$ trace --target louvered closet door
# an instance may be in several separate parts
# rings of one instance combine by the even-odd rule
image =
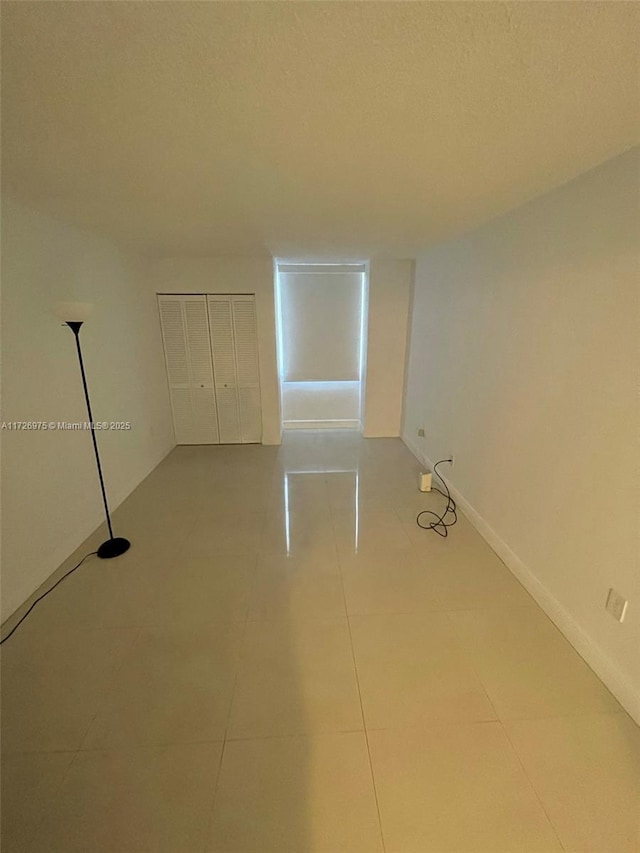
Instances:
[[[259,443],[262,438],[261,405],[256,320],[254,295],[209,295],[208,300],[216,395],[220,432],[220,442],[225,443]]]
[[[206,300],[205,296],[176,296],[158,296],[164,346],[176,440],[177,444],[198,444],[219,443],[219,438]]]
[[[261,406],[256,322],[255,311],[255,300],[253,296],[233,296],[231,300],[232,306],[236,362],[236,368],[241,439],[244,443],[260,442],[262,437]]]
[[[240,426],[240,418],[238,404],[235,351],[231,300],[229,296],[208,295],[209,318],[214,370],[216,400],[218,412],[220,443],[238,443],[242,441]]]

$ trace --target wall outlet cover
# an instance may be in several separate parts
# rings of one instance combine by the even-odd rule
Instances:
[[[615,618],[621,623],[624,621],[628,605],[628,601],[621,595],[612,588],[609,591],[605,607],[611,614]]]

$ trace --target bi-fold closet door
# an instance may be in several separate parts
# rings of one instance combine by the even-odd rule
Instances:
[[[249,295],[207,295],[218,417],[221,443],[241,443],[260,442],[262,431],[258,355],[254,297]]]
[[[223,443],[249,443],[261,441],[262,431],[255,301],[253,295],[162,295],[158,297],[176,440],[178,444]]]
[[[158,298],[166,365],[176,441],[180,444],[196,444],[219,443],[219,436],[206,299],[204,295],[187,295],[183,296],[163,295]]]

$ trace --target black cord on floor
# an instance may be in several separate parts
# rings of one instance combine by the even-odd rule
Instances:
[[[453,461],[450,459],[444,459],[438,461],[433,467],[433,472],[443,484],[446,493],[436,487],[432,487],[432,490],[436,491],[445,497],[447,501],[445,509],[443,513],[439,515],[435,512],[430,510],[423,510],[417,516],[416,521],[419,527],[426,530],[433,530],[439,535],[445,539],[448,535],[448,529],[457,523],[457,506],[451,495],[445,480],[437,471],[438,465]],[[430,515],[436,519],[428,524],[422,524],[420,520],[424,515]],[[451,516],[451,520],[447,521],[449,515]]]
[[[39,602],[51,592],[65,579],[83,564],[86,559],[91,556],[97,554],[97,551],[86,554],[79,563],[67,572],[49,589],[37,598],[8,634],[0,641],[0,645],[7,641],[27,617]]]

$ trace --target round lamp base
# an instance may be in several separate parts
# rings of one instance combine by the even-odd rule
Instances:
[[[107,540],[101,544],[97,552],[98,557],[104,559],[109,559],[119,556],[127,551],[130,547],[130,541],[124,538],[118,537]]]

